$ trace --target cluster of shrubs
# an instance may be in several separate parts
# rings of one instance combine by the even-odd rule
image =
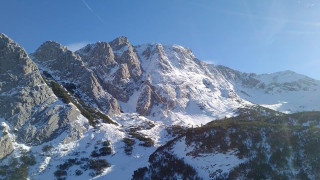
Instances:
[[[140,168],[136,170],[135,170],[133,175],[132,180],[147,180],[148,178],[146,177],[148,173],[148,168],[146,167],[142,167],[144,168]]]
[[[128,132],[136,132],[142,130],[148,130],[153,128],[154,126],[155,128],[155,124],[151,121],[144,121],[140,123],[135,125],[136,126],[132,126],[128,128]]]
[[[45,152],[49,152],[52,148],[53,150],[53,146],[51,145],[45,145],[44,147],[43,145],[42,151]]]
[[[103,141],[102,143],[102,147],[99,148],[98,144],[97,146],[96,144],[95,149],[96,150],[92,151],[91,156],[94,157],[106,156],[112,154],[112,149],[110,145],[110,143],[107,139],[107,141]]]
[[[124,150],[127,155],[131,155],[132,153],[134,143],[135,145],[135,140],[131,138],[123,138],[123,141],[125,144]]]
[[[34,166],[36,163],[36,161],[34,155],[30,153],[24,152],[22,152],[22,154],[20,158],[20,163],[18,159],[14,158],[11,159],[8,165],[6,165],[0,166],[0,176],[6,177],[4,178],[6,179],[28,179],[28,171],[30,166]]]
[[[72,158],[74,159],[69,159],[65,162],[64,163],[57,166],[57,171],[54,172],[55,177],[60,180],[65,179],[68,174],[68,170],[73,166],[77,165],[80,166],[81,170],[79,169],[75,170],[74,174],[77,176],[79,176],[83,174],[83,171],[92,170],[94,171],[89,174],[93,177],[101,174],[105,168],[110,167],[110,164],[104,159],[97,159],[81,158],[80,160],[77,158]]]
[[[128,134],[132,136],[132,137],[137,139],[141,141],[141,143],[139,145],[146,147],[149,147],[154,146],[154,142],[151,138],[147,137],[146,138],[143,134],[135,132],[131,132]]]
[[[60,84],[55,81],[51,81],[50,84],[50,86],[56,96],[62,100],[63,102],[67,104],[72,102],[73,101],[71,97],[67,91],[62,88]]]
[[[102,159],[90,159],[89,162],[89,169],[91,169],[95,171],[95,176],[96,176],[102,173],[105,168],[110,167],[110,165],[106,160]]]
[[[167,128],[166,129],[169,135],[173,136],[174,137],[178,136],[183,135],[186,133],[187,129],[187,128],[177,125],[172,125],[174,126],[171,126]]]
[[[306,113],[301,113],[290,115],[282,115],[275,117],[266,117],[251,119],[240,117],[236,117],[212,122],[202,127],[194,129],[189,129],[186,133],[186,145],[195,147],[189,154],[197,157],[200,153],[212,153],[216,152],[225,153],[229,151],[236,151],[239,158],[247,158],[248,160],[232,170],[227,174],[221,174],[217,175],[212,179],[304,179],[308,177],[318,177],[320,173],[320,128],[311,126],[304,126],[301,124],[290,124],[294,116],[296,122],[303,122],[308,121],[305,117],[312,117],[312,120],[320,121],[320,112],[316,116],[314,112],[310,112],[311,116]],[[299,117],[303,118],[302,121]]]
[[[132,138],[125,137],[123,140],[123,141],[125,144],[124,150],[127,155],[131,155],[132,153],[133,147],[135,143],[134,137],[135,138],[137,139],[142,142],[139,143],[140,146],[149,147],[154,146],[154,142],[151,138],[147,137],[146,138],[143,134],[135,132],[129,132],[129,134],[131,137]]]
[[[85,104],[84,101],[78,98],[77,97],[77,101],[81,104],[80,105],[78,104],[76,105],[77,107],[81,105],[80,109],[81,108],[82,108],[88,113],[86,113],[89,118],[94,119],[100,119],[105,123],[117,125],[117,123],[116,123],[108,116],[102,113],[94,108],[91,107]]]
[[[189,165],[185,163],[184,163],[183,159],[180,159],[175,156],[164,151],[160,151],[150,156],[149,161],[150,165],[149,168],[145,167],[139,169],[135,171],[132,177],[132,179],[136,180],[147,179],[192,179],[197,180],[201,179],[197,174],[195,169]]]
[[[80,110],[81,114],[89,120],[90,125],[94,126],[95,127],[97,123],[99,123],[98,119],[99,120],[100,119],[105,123],[113,124],[117,125],[110,117],[91,107],[87,105],[79,98],[72,98],[72,95],[66,90],[60,84],[53,80],[51,80],[50,84],[48,84],[51,88],[56,96],[61,99],[64,103],[69,104],[67,103],[72,103]],[[74,91],[73,88],[76,88],[70,85],[69,85],[67,87],[69,90],[71,87],[72,92]]]

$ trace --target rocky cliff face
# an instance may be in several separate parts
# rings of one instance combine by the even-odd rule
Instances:
[[[115,114],[120,113],[120,109],[118,105],[117,100],[114,98],[107,92],[105,90],[98,80],[93,72],[86,68],[80,56],[75,54],[56,42],[52,41],[47,41],[40,46],[32,55],[33,59],[39,66],[42,71],[52,77],[59,82],[73,87],[73,91],[81,98],[87,100],[89,104],[98,106],[101,110],[111,115]],[[90,62],[91,64],[95,64],[94,62]],[[100,63],[95,65],[100,66]]]
[[[81,116],[75,106],[63,104],[53,93],[42,78],[36,65],[29,57],[25,50],[5,35],[1,33],[0,38],[0,117],[2,121],[4,129],[0,141],[2,145],[0,149],[0,159],[12,152],[13,148],[12,141],[15,139],[10,135],[14,134],[17,142],[33,145],[38,145],[55,138],[63,132],[68,132],[70,136],[66,140],[73,140],[79,137],[87,128],[85,124],[79,124],[76,120]]]
[[[142,73],[140,62],[138,57],[133,48],[126,37],[120,37],[109,43],[103,42],[98,42],[95,44],[90,44],[83,48],[75,52],[80,55],[83,60],[88,66],[88,67],[96,76],[103,84],[103,86],[112,96],[121,101],[127,102],[132,94],[134,89],[137,87],[136,82],[139,80]]]

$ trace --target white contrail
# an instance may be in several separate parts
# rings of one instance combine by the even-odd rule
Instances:
[[[93,9],[84,1],[86,0],[81,0],[82,2],[92,14],[96,16],[101,23],[104,24],[104,22],[102,18],[97,14],[93,11]]]

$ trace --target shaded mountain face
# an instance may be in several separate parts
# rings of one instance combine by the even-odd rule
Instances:
[[[0,114],[2,134],[0,141],[1,146],[0,151],[0,159],[9,154],[14,150],[14,145],[13,141],[17,141],[21,143],[32,145],[38,145],[56,138],[62,133],[67,132],[70,136],[64,140],[69,141],[79,138],[87,128],[86,124],[81,124],[76,120],[80,118],[80,114],[75,106],[64,104],[58,100],[51,90],[44,81],[36,65],[29,57],[25,50],[5,35],[1,33],[0,38],[0,77],[1,81],[0,88]]]

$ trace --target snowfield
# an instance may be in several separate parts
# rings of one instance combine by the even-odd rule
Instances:
[[[149,157],[159,146],[164,144],[172,138],[167,132],[163,123],[151,121],[134,113],[135,114],[127,114],[117,115],[113,118],[121,125],[119,126],[103,123],[96,128],[97,129],[91,128],[86,132],[80,140],[64,144],[59,142],[67,136],[67,134],[63,134],[58,138],[53,141],[37,146],[28,147],[21,144],[16,144],[16,148],[15,153],[11,156],[20,157],[17,153],[21,152],[21,149],[33,151],[32,152],[36,158],[37,163],[30,171],[31,177],[38,179],[52,178],[54,173],[57,171],[57,167],[71,159],[77,159],[79,160],[83,158],[95,159],[90,155],[97,145],[104,141],[109,141],[112,149],[112,154],[105,156],[99,157],[99,159],[104,159],[112,166],[105,169],[102,174],[95,176],[90,175],[94,171],[88,170],[83,170],[82,165],[74,165],[67,169],[67,179],[130,179],[134,171],[141,167],[145,167],[148,162]],[[138,126],[142,129],[137,131],[149,137],[155,142],[155,146],[149,147],[140,146],[137,138],[131,155],[127,155],[124,151],[124,145],[123,138],[128,137],[127,131],[131,128],[137,128]],[[43,152],[43,147],[52,145],[54,147],[48,152]],[[75,174],[76,170],[82,170],[83,173],[80,177]],[[83,116],[79,117],[79,122],[88,122]],[[151,128],[147,125],[151,123],[155,125]]]
[[[176,155],[178,158],[182,158],[185,162],[195,168],[199,176],[203,178],[204,179],[210,179],[220,174],[229,173],[233,168],[237,166],[241,163],[243,163],[247,161],[247,159],[239,159],[236,155],[237,152],[220,153],[200,154],[196,156],[198,157],[193,157],[192,155],[188,155],[188,153],[194,148],[186,146],[185,141],[185,137],[179,139],[173,146],[172,150],[172,154]]]

